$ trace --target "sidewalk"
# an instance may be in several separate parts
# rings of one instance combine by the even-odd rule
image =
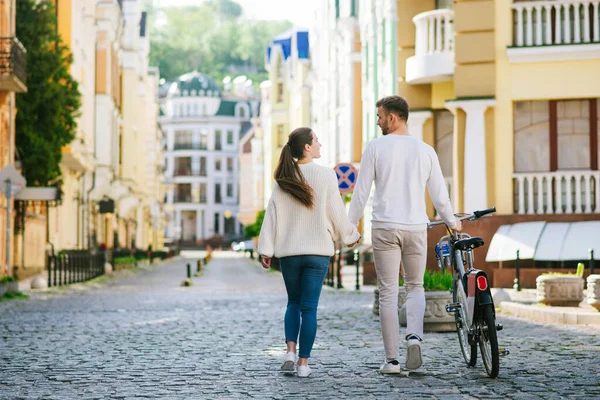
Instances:
[[[581,303],[579,307],[559,307],[547,306],[537,303],[536,294],[536,289],[522,289],[519,293],[513,289],[492,288],[492,292],[496,307],[498,307],[502,315],[518,317],[537,322],[570,325],[600,325],[600,312],[595,309],[584,302]]]

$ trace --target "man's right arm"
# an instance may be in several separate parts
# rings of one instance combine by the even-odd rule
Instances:
[[[366,147],[362,157],[358,178],[353,193],[348,216],[351,223],[357,226],[359,221],[363,216],[365,206],[368,199],[375,176],[375,165],[373,153],[373,147],[370,142]]]

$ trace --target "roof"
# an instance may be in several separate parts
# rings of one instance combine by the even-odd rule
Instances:
[[[296,27],[277,35],[271,42],[267,49],[267,63],[269,63],[273,48],[280,47],[282,51],[284,60],[286,60],[291,56],[295,45],[295,51],[296,49],[298,59],[309,59],[309,36],[308,29]]]
[[[193,71],[180,76],[176,81],[172,83],[169,89],[169,95],[174,95],[178,90],[181,96],[186,96],[215,97],[220,96],[222,91],[221,88],[214,79],[207,75],[197,71]],[[210,95],[207,93],[210,91]]]

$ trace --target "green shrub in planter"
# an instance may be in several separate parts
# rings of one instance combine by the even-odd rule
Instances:
[[[11,276],[5,276],[1,278],[0,279],[0,284],[8,283],[11,282],[15,282],[17,281],[15,277]]]
[[[452,286],[452,280],[453,276],[450,272],[444,271],[435,271],[425,270],[424,279],[424,291],[447,291],[451,290]],[[404,281],[401,279],[399,283],[400,286],[404,286]]]
[[[136,259],[136,258],[131,256],[129,257],[119,257],[114,259],[114,264],[116,265],[135,264],[137,260]]]

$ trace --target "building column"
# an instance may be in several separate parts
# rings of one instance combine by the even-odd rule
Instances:
[[[203,213],[201,209],[197,209],[196,212],[196,239],[199,240],[204,240],[204,233],[203,226],[204,228],[203,217]]]
[[[488,207],[488,195],[486,141],[486,133],[485,112],[487,108],[495,106],[495,99],[479,99],[477,100],[461,100],[446,102],[446,107],[456,115],[457,108],[463,110],[466,116],[464,132],[464,154],[459,154],[462,158],[464,162],[463,171],[463,207],[464,212],[471,212],[475,210],[484,209]],[[462,133],[460,130],[455,130],[454,139],[456,142]],[[456,184],[456,191],[461,190]]]
[[[182,233],[181,222],[181,211],[177,209],[176,211],[175,209],[175,219],[173,232],[175,233],[175,237],[180,240],[182,239],[183,231]]]
[[[412,136],[420,140],[424,140],[423,129],[426,121],[433,116],[433,112],[426,110],[428,111],[415,111],[409,113],[409,117],[407,123],[408,129],[408,133]]]

